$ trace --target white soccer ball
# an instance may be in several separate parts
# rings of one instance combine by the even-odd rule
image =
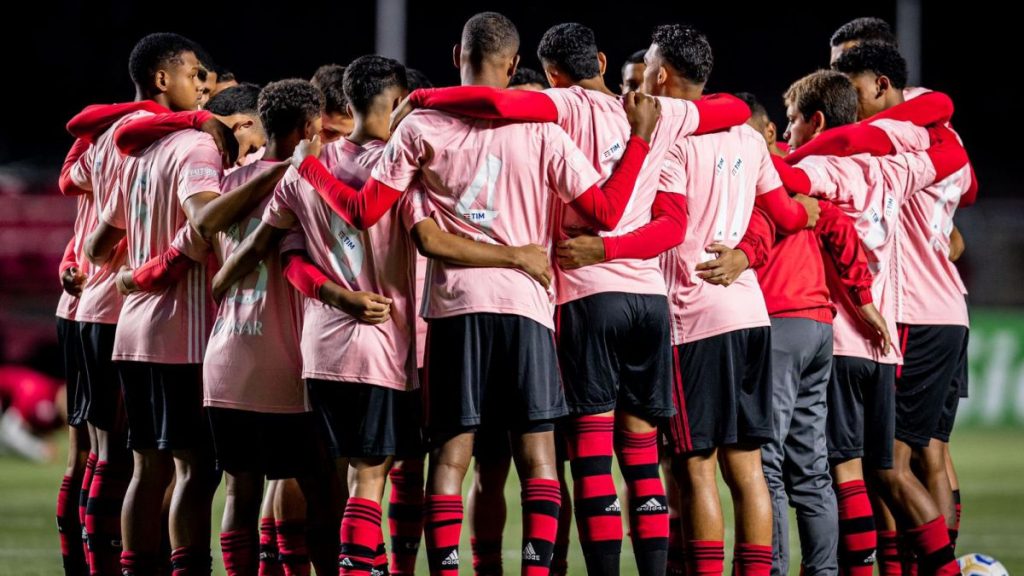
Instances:
[[[963,576],[1008,576],[1007,569],[998,561],[992,557],[983,554],[973,553],[962,556],[958,559],[958,563]]]

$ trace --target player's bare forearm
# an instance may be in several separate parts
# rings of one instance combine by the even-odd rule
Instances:
[[[243,278],[256,267],[263,258],[277,245],[288,231],[276,228],[262,221],[255,231],[245,238],[234,253],[225,262],[212,281],[212,291],[215,298],[219,299],[228,288]]]
[[[86,239],[85,254],[90,262],[98,266],[105,264],[113,255],[117,245],[126,235],[126,231],[115,227],[101,220],[97,227],[90,236]]]
[[[280,163],[271,169],[250,180],[245,184],[225,193],[203,192],[193,195],[186,200],[183,207],[190,224],[208,241],[216,233],[224,230],[252,211],[270,194],[288,167],[288,163]]]
[[[546,287],[551,283],[550,259],[544,247],[532,246],[514,247],[478,242],[442,231],[433,219],[428,218],[413,226],[412,235],[418,249],[424,256],[460,266],[474,267],[515,268],[522,270]]]

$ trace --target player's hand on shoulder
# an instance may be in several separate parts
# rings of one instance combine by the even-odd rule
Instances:
[[[304,139],[299,142],[295,149],[291,158],[291,163],[297,170],[308,157],[319,157],[322,148],[322,144],[319,135],[315,135],[312,139]]]
[[[400,123],[410,114],[415,110],[415,107],[410,99],[410,96],[406,96],[391,113],[390,120],[389,129],[391,133],[394,133]]]
[[[221,154],[224,168],[229,168],[235,164],[238,158],[239,150],[239,145],[232,129],[217,118],[211,118],[200,124],[200,130],[210,135],[214,140]]]
[[[629,92],[623,98],[623,103],[631,129],[631,133],[649,142],[659,119],[661,110],[660,102],[657,98],[636,92]]]

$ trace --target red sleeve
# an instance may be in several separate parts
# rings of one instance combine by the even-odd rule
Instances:
[[[750,268],[756,268],[764,265],[767,261],[774,243],[775,235],[775,227],[773,221],[760,209],[755,207],[753,211],[745,234],[736,248],[741,251],[747,256]]]
[[[176,282],[183,277],[194,264],[192,260],[174,247],[170,247],[162,254],[149,260],[132,272],[132,279],[140,291],[150,292],[162,289]]]
[[[865,249],[856,231],[853,220],[829,202],[822,202],[821,213],[815,229],[825,249],[834,263],[841,283],[854,303],[859,306],[873,302],[871,288],[873,279],[869,268]]]
[[[314,188],[333,211],[349,224],[359,229],[366,229],[378,221],[398,200],[403,192],[390,187],[371,178],[366,181],[361,189],[357,191],[335,178],[322,164],[317,158],[310,156],[300,165],[299,172]]]
[[[772,161],[786,189],[791,192],[809,195],[811,188],[810,180],[802,169],[790,165],[788,159],[793,155],[791,154],[785,158],[772,155]]]
[[[119,119],[125,115],[140,110],[147,110],[156,114],[168,112],[166,108],[151,100],[113,104],[100,104],[87,106],[70,120],[66,127],[69,133],[78,138],[82,138],[90,142],[105,131]]]
[[[953,102],[949,96],[940,92],[932,91],[881,112],[873,117],[873,119],[888,119],[911,122],[918,126],[925,127],[936,124],[945,124],[949,122],[954,112]]]
[[[651,209],[652,218],[650,222],[631,232],[620,236],[604,237],[605,261],[624,258],[645,259],[653,258],[683,242],[687,224],[686,198],[681,194],[658,192]]]
[[[933,164],[936,172],[935,182],[941,181],[962,168],[969,160],[966,152],[954,133],[948,128],[941,126],[928,128],[932,146],[926,151]]]
[[[283,255],[284,268],[283,272],[288,281],[295,289],[308,298],[319,300],[319,290],[328,280],[327,276],[314,264],[310,261],[305,253],[300,251],[291,251]]]
[[[849,156],[862,153],[869,153],[874,156],[888,155],[895,152],[895,148],[887,133],[882,129],[869,124],[859,123],[844,126],[828,130],[822,133],[817,137],[793,151],[786,158],[786,162],[792,165],[809,156]]]
[[[211,112],[200,110],[158,114],[137,119],[122,126],[115,133],[115,144],[121,153],[127,155],[137,153],[159,139],[171,133],[186,129],[198,129],[206,121],[213,117]]]
[[[972,164],[969,164],[971,182],[967,191],[962,195],[959,203],[959,207],[968,207],[972,205],[976,202],[978,191],[978,183],[975,171]]]
[[[786,191],[786,187],[781,187],[757,197],[754,205],[764,211],[767,215],[783,233],[794,233],[807,225],[807,213],[801,204],[791,198]]]
[[[745,102],[729,94],[712,94],[704,97],[694,102],[699,112],[699,124],[694,134],[704,134],[724,130],[744,123],[751,117],[751,111]]]
[[[552,99],[541,92],[522,90],[506,90],[484,86],[457,86],[444,88],[417,89],[410,96],[410,102],[417,107],[435,109],[476,118],[493,120],[498,119],[531,122],[558,122],[558,111]]]
[[[67,245],[62,258],[59,268],[59,277],[63,275],[66,270],[72,267],[77,267],[75,244],[76,237],[72,236]]]
[[[83,154],[88,150],[90,143],[82,138],[77,138],[68,153],[64,161],[59,178],[59,188],[62,194],[66,196],[85,194],[90,191],[77,187],[71,177],[71,170]]]
[[[595,185],[574,200],[571,205],[596,228],[604,231],[613,230],[619,223],[635,187],[637,176],[650,150],[649,144],[638,136],[631,136],[624,153],[615,170],[602,187]]]

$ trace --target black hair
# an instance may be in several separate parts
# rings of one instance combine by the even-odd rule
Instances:
[[[509,83],[509,87],[519,86],[529,84],[538,84],[544,88],[549,87],[546,77],[541,73],[531,68],[525,67],[517,67],[516,71]]]
[[[294,130],[304,128],[308,121],[319,117],[322,106],[322,95],[310,82],[302,79],[287,79],[268,84],[260,91],[257,102],[257,109],[268,138],[286,135]]]
[[[551,27],[544,33],[537,50],[537,56],[543,62],[548,62],[555,65],[573,81],[579,81],[600,75],[600,65],[598,59],[598,51],[593,30],[586,26],[578,23],[563,23]]]
[[[259,115],[257,103],[260,95],[260,87],[251,83],[245,83],[225,89],[209,100],[204,108],[214,114],[221,116],[227,116],[235,114],[243,114],[255,116]]]
[[[832,65],[833,69],[846,74],[859,74],[870,71],[877,76],[886,76],[894,88],[902,90],[907,84],[908,72],[907,63],[895,45],[875,41],[861,43],[845,51]]]
[[[760,102],[754,94],[749,92],[738,92],[733,94],[739,99],[745,102],[750,109],[752,116],[768,116],[767,110],[764,105]]]
[[[344,93],[344,81],[345,67],[337,64],[327,64],[318,68],[311,80],[312,85],[322,92],[325,112],[331,114],[347,114],[347,107],[348,101]]]
[[[183,36],[172,33],[154,33],[144,37],[137,42],[132,51],[129,58],[129,70],[132,81],[138,86],[148,90],[152,85],[157,71],[163,66],[173,63],[182,64],[181,55],[186,52],[195,52],[198,48],[194,42]]]
[[[879,41],[898,46],[898,42],[889,23],[881,18],[871,17],[862,17],[850,21],[838,28],[833,34],[830,40],[831,46],[838,46],[851,41]]]
[[[499,56],[512,56],[518,52],[520,41],[518,32],[512,21],[505,16],[496,12],[482,12],[473,16],[465,23],[461,38],[461,53],[470,56],[472,64],[477,65],[485,58]]]
[[[795,106],[805,119],[809,119],[816,112],[822,112],[828,129],[853,123],[857,120],[858,98],[856,91],[848,78],[841,73],[830,70],[819,70],[798,80],[791,85],[784,95],[787,105]]]
[[[351,62],[346,68],[343,81],[345,96],[355,111],[366,114],[375,98],[386,90],[393,87],[407,88],[407,79],[405,67],[396,60],[377,55],[364,55]]]
[[[623,65],[623,67],[628,64],[640,64],[645,62],[646,50],[638,50],[630,55],[626,60]]]
[[[713,65],[713,57],[711,47],[705,35],[697,29],[687,25],[674,24],[658,26],[652,35],[652,43],[657,44],[660,53],[665,61],[691,82],[698,83],[706,82],[711,72]]]
[[[434,85],[424,73],[416,69],[407,67],[406,72],[408,88],[411,91],[421,88],[432,88]]]
[[[218,73],[218,77],[217,82],[220,83],[220,82],[237,81],[234,73],[226,69],[222,68]]]

